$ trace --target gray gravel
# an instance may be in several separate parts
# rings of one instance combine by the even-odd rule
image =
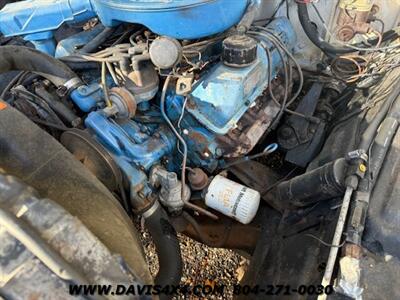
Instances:
[[[229,287],[239,283],[243,276],[249,261],[242,256],[231,250],[216,248],[210,248],[183,235],[179,234],[178,237],[180,241],[182,255],[184,264],[183,273],[181,284],[196,285],[212,284],[225,285]],[[141,230],[141,236],[145,251],[152,275],[155,276],[158,270],[158,261],[154,246],[148,232]],[[211,299],[232,299],[232,289],[228,287],[227,292],[223,297],[208,297]],[[190,299],[196,299],[194,296]]]

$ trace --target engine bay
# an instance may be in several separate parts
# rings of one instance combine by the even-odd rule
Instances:
[[[276,284],[282,282],[284,274],[298,273],[297,280],[287,275],[284,283],[334,285],[336,292],[358,300],[365,287],[361,282],[362,246],[374,254],[399,255],[391,250],[374,248],[376,244],[393,246],[389,236],[379,233],[379,218],[369,218],[367,212],[378,176],[399,126],[398,115],[399,20],[382,14],[379,10],[399,9],[398,4],[387,4],[383,1],[334,1],[337,5],[323,1],[233,1],[173,0],[169,1],[63,0],[27,0],[7,4],[0,12],[0,29],[2,36],[0,71],[4,73],[13,71],[11,79],[2,79],[0,99],[24,115],[53,137],[79,161],[117,198],[124,210],[133,219],[140,217],[156,236],[160,231],[179,231],[207,245],[239,250],[252,257],[251,270],[245,279],[252,285],[262,284],[261,277],[269,278],[276,272]],[[158,284],[180,284],[179,264],[160,275],[170,263],[163,264],[162,250],[159,254],[160,271],[154,282]],[[176,246],[160,237],[156,246],[167,249],[169,257],[179,257]],[[355,280],[344,266],[346,262],[358,270]],[[364,233],[365,227],[374,229],[374,234]],[[161,219],[166,222],[161,229],[157,227]],[[398,223],[399,210],[393,220]]]

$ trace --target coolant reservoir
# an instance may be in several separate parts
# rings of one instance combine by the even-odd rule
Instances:
[[[217,174],[211,182],[205,196],[205,201],[206,205],[230,217],[231,217],[244,224],[250,223],[256,215],[260,201],[260,195],[258,191],[249,188]]]

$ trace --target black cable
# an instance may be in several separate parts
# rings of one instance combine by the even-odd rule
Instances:
[[[286,15],[288,20],[290,20],[289,5],[289,0],[285,0],[286,8]]]
[[[283,63],[285,72],[285,94],[281,104],[279,103],[272,93],[271,85],[269,84],[268,88],[272,99],[280,108],[277,116],[269,128],[266,134],[268,134],[271,130],[275,128],[280,120],[284,112],[291,114],[293,114],[306,119],[312,122],[319,122],[319,119],[313,117],[307,116],[289,109],[288,108],[297,98],[301,91],[303,86],[304,78],[301,67],[293,56],[290,52],[281,41],[279,37],[272,31],[260,26],[253,27],[264,32],[252,31],[247,32],[257,39],[257,36],[259,41],[263,41],[263,39],[267,39],[274,46],[278,52]],[[300,80],[299,86],[295,94],[291,96],[290,100],[288,102],[288,97],[290,86],[291,81],[292,83],[292,69],[290,64],[290,60],[292,60],[296,66],[299,74]],[[267,46],[266,46],[261,43],[266,52],[268,60],[271,61],[271,55],[270,51]],[[272,74],[271,73],[271,69],[269,68],[268,78],[268,82],[270,83]]]
[[[64,120],[70,124],[75,127],[81,123],[81,119],[76,115],[72,109],[62,102],[58,96],[53,94],[46,90],[43,85],[35,85],[34,90],[37,95],[46,102],[53,111]]]
[[[281,60],[284,67],[285,89],[284,96],[281,103],[279,103],[272,92],[271,81],[272,71],[269,67],[268,78],[268,86],[270,95],[274,102],[280,105],[280,109],[277,115],[273,121],[266,134],[268,134],[276,127],[280,120],[283,114],[285,109],[289,91],[289,72],[291,72],[291,67],[288,68],[287,65],[289,63],[287,59],[285,59],[285,55],[279,44],[273,39],[271,39],[266,35],[255,32],[248,32],[257,37],[258,35],[258,39],[262,41],[264,37],[265,38],[274,45],[277,50]],[[265,50],[269,61],[271,61],[271,54],[269,48],[268,50],[268,45],[264,45],[261,41],[262,46]]]
[[[45,100],[35,94],[34,94],[30,92],[24,88],[25,89],[16,88],[18,89],[12,89],[12,93],[13,92],[17,93],[20,97],[29,102],[32,102],[40,107],[45,111],[46,111],[51,118],[58,124],[55,125],[57,125],[65,127],[64,123],[61,120],[50,107]]]
[[[12,79],[4,89],[1,94],[0,97],[0,99],[5,99],[5,97],[7,94],[11,89],[19,80],[24,74],[26,72],[21,71]]]
[[[298,89],[288,102],[285,108],[289,106],[296,100],[300,93],[303,87],[304,78],[303,75],[302,70],[300,66],[292,54],[285,46],[281,41],[280,39],[273,31],[266,28],[262,28],[270,37],[271,38],[275,40],[277,45],[285,52],[288,58],[289,61],[289,59],[293,61],[298,71],[299,79],[300,77],[299,82],[300,81]],[[290,79],[291,81],[291,76]]]
[[[271,17],[258,20],[256,21],[259,22],[267,21],[267,24],[266,22],[265,26],[270,24],[275,17],[279,10],[285,2],[287,0],[281,0],[281,1],[275,9],[272,15],[271,16]]]

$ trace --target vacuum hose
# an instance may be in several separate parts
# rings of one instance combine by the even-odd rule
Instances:
[[[151,235],[155,245],[159,263],[159,271],[155,279],[155,284],[160,286],[175,285],[179,285],[182,275],[182,261],[179,242],[175,230],[170,223],[169,219],[165,211],[157,201],[141,215],[145,218],[145,225]]]
[[[3,73],[11,71],[27,71],[37,73],[48,79],[57,86],[63,85],[70,80],[78,77],[70,68],[60,61],[35,49],[21,46],[0,46],[0,73]]]
[[[312,23],[309,17],[307,5],[306,3],[297,2],[298,6],[298,14],[299,20],[307,36],[311,41],[315,45],[319,48],[326,54],[329,56],[353,52],[356,51],[350,48],[341,47],[337,47],[333,46],[320,37],[317,27]]]
[[[250,29],[251,26],[255,19],[256,15],[261,3],[256,0],[254,0],[249,3],[245,13],[240,21],[236,26],[238,30],[242,33],[243,33]]]
[[[106,41],[106,39],[110,37],[116,30],[116,28],[112,27],[105,27],[102,32],[97,35],[94,39],[89,42],[80,49],[80,52],[85,53],[90,53],[95,51],[102,43]]]

